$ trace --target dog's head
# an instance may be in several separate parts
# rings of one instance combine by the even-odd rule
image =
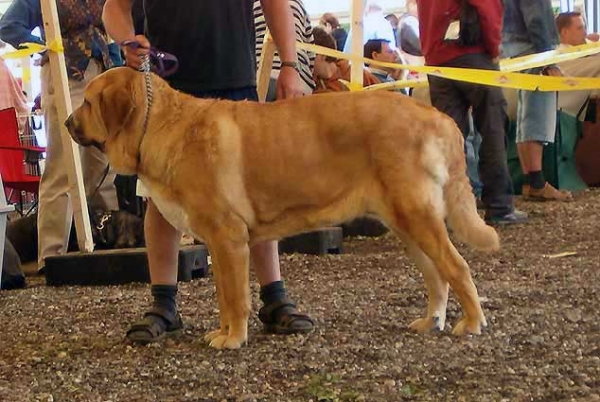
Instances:
[[[83,104],[73,111],[65,123],[74,141],[83,146],[95,146],[106,153],[112,167],[121,174],[136,174],[139,142],[142,136],[146,97],[143,75],[129,68],[123,67],[110,70],[93,79],[86,88]]]

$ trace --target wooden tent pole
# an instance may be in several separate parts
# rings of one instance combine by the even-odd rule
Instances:
[[[59,124],[70,188],[69,193],[75,219],[79,249],[86,252],[92,252],[94,247],[84,187],[79,147],[71,138],[64,124]],[[72,109],[64,53],[49,51],[49,60],[53,84],[55,101],[58,113],[59,122],[64,122],[71,113]],[[62,43],[57,7],[55,0],[41,0],[41,4],[45,35],[47,43]]]
[[[265,33],[261,55],[258,66],[257,75],[257,88],[258,98],[260,102],[265,102],[270,82],[270,77],[273,64],[274,55],[276,50],[276,47],[268,29],[267,29]]]
[[[364,50],[363,40],[364,32],[363,21],[365,5],[365,0],[352,0],[351,9],[351,27],[352,31],[351,44],[351,51],[352,55],[362,57]],[[353,60],[351,66],[351,83],[354,88],[363,88],[363,71],[364,65],[361,61]]]

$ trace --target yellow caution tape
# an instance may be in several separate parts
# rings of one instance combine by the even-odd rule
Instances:
[[[528,69],[554,64],[600,53],[600,42],[594,42],[582,45],[567,47],[531,55],[509,59],[500,60],[500,70],[509,72],[522,71]]]
[[[52,51],[56,53],[64,53],[64,48],[62,44],[62,40],[58,39],[50,42],[46,44],[30,43],[24,43],[20,45],[21,48],[17,50],[3,54],[1,58],[8,59],[16,59],[29,56],[46,51]]]
[[[600,89],[600,78],[574,77],[555,77],[511,72],[547,65],[600,53],[600,43],[593,43],[575,47],[562,49],[511,59],[504,60],[501,65],[501,71],[429,66],[419,66],[381,62],[362,57],[344,53],[320,46],[298,42],[297,46],[302,49],[332,57],[346,59],[383,67],[408,70],[466,82],[509,88],[545,91],[564,91]],[[412,87],[426,85],[426,80],[405,80],[392,83],[384,83],[365,88],[370,90]],[[355,85],[350,85],[350,90],[363,90]]]

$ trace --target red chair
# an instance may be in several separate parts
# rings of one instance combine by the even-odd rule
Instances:
[[[37,199],[40,177],[39,160],[46,148],[36,146],[32,138],[24,138],[20,135],[16,111],[13,107],[8,109],[0,110],[0,171],[2,175],[4,187],[12,192],[17,191],[20,196],[21,212],[23,212],[23,192],[34,194],[34,206]],[[31,137],[30,133],[27,133],[27,137]],[[8,198],[11,198],[10,193]]]

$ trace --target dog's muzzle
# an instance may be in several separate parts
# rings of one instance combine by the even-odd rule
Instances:
[[[71,114],[64,123],[74,141],[80,144],[81,145],[90,145],[88,144],[84,144],[82,141],[82,137],[81,139],[82,133],[77,128],[73,114]]]
[[[94,146],[104,153],[105,150],[104,143],[100,143],[94,140],[87,139],[82,131],[80,126],[77,122],[72,113],[64,123],[72,138],[76,143],[85,147]]]

